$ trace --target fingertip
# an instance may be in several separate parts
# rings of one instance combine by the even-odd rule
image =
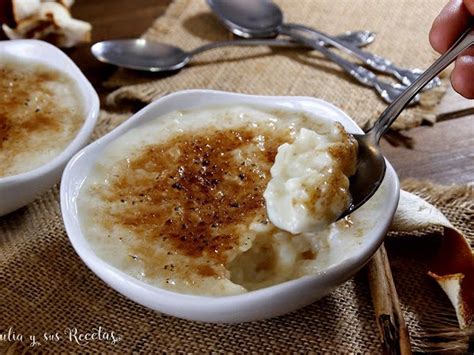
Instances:
[[[440,53],[442,53],[446,51],[449,45],[447,42],[448,40],[446,34],[446,26],[447,20],[450,16],[451,10],[450,1],[442,10],[434,20],[431,27],[429,35],[429,40],[431,45],[433,49]]]
[[[468,99],[474,99],[474,56],[470,55],[465,55],[458,57],[455,63],[455,67],[451,75],[451,82],[454,89],[458,93]]]
[[[440,29],[438,23],[437,25],[438,17],[433,23],[429,35],[429,41],[433,49],[439,53],[443,53],[446,49],[445,41],[446,43],[446,41],[441,30]]]
[[[443,54],[452,44],[456,39],[468,26],[471,16],[466,8],[463,4],[463,0],[450,0],[444,7],[433,22],[429,36],[430,43],[435,50]]]

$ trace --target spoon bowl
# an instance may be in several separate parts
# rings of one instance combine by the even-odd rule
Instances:
[[[167,70],[168,71],[180,69],[186,65],[190,59],[189,54],[178,47],[164,43],[139,39],[124,39],[120,40],[105,41],[96,43],[91,47],[92,54],[99,60],[103,62],[134,70],[144,70],[154,72]]]
[[[369,200],[381,185],[386,171],[386,164],[385,159],[373,135],[359,134],[352,134],[358,143],[358,147],[357,167],[356,174],[350,177],[350,182],[349,189],[352,199],[349,207],[339,218],[343,218],[350,214]]]
[[[279,7],[275,6],[272,2],[267,0],[259,1],[218,1],[208,0],[208,4],[230,31],[236,35],[246,38],[270,38],[278,36],[280,26],[283,22],[283,14]]]

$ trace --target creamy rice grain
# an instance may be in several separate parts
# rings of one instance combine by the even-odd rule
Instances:
[[[326,133],[319,133],[302,127],[293,143],[286,143],[279,147],[271,173],[272,177],[264,193],[269,219],[279,228],[295,234],[323,229],[338,218],[348,207],[350,202],[349,185],[349,177],[354,174],[356,168],[357,150],[357,143],[351,135],[347,134],[339,123],[335,123]]]

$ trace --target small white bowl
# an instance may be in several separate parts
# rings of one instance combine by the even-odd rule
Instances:
[[[282,97],[256,96],[205,90],[192,90],[178,92],[164,97],[148,105],[119,127],[81,151],[70,161],[64,172],[61,185],[61,205],[64,222],[70,240],[77,253],[91,270],[114,289],[134,301],[147,307],[167,314],[190,320],[220,323],[232,323],[259,320],[287,313],[312,303],[327,294],[363,267],[381,244],[397,207],[399,196],[399,181],[391,165],[387,163],[387,171],[383,185],[382,208],[374,212],[374,217],[378,224],[365,235],[364,243],[341,263],[331,267],[316,275],[307,276],[273,286],[239,295],[219,297],[196,296],[177,293],[152,286],[136,279],[110,265],[98,257],[82,233],[76,204],[79,191],[89,172],[108,144],[131,129],[144,124],[172,111],[184,109],[195,109],[219,105],[250,105],[278,109],[289,109],[309,112],[341,122],[349,132],[358,133],[363,132],[345,113],[328,103],[318,99],[303,97]]]
[[[91,135],[97,120],[100,105],[98,95],[90,83],[70,58],[57,48],[45,42],[37,40],[12,40],[10,41],[0,41],[0,57],[7,55],[12,57],[44,64],[67,74],[75,81],[79,89],[84,107],[84,123],[74,139],[70,143],[60,154],[45,164],[28,172],[6,177],[0,177],[0,216],[7,214],[31,202],[40,194],[58,182],[65,165],[72,156],[85,145]]]

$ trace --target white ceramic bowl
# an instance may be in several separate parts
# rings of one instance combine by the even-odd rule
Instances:
[[[41,63],[66,73],[75,81],[79,89],[85,109],[85,122],[75,137],[61,153],[49,162],[33,170],[13,176],[0,177],[0,216],[7,214],[31,202],[40,194],[58,182],[65,165],[72,156],[86,144],[96,123],[99,111],[99,97],[92,86],[72,60],[59,49],[45,42],[36,40],[13,40],[11,41],[0,41],[0,57],[6,55]]]
[[[114,289],[136,302],[152,309],[181,318],[198,321],[234,323],[264,319],[287,313],[309,304],[322,297],[356,273],[370,258],[380,245],[395,212],[399,196],[399,182],[393,168],[388,164],[382,201],[383,208],[374,212],[374,217],[378,222],[373,229],[367,231],[364,244],[344,261],[316,275],[308,276],[266,288],[234,296],[216,297],[196,296],[176,293],[152,286],[136,279],[110,265],[98,257],[82,233],[76,204],[79,191],[86,177],[106,146],[112,141],[131,129],[150,121],[169,112],[181,109],[191,109],[216,105],[252,105],[261,107],[294,109],[310,112],[339,121],[352,133],[361,133],[361,129],[344,113],[329,103],[317,99],[304,97],[280,97],[256,96],[205,90],[193,90],[173,93],[150,104],[112,132],[82,150],[68,164],[64,172],[61,185],[61,205],[64,222],[71,242],[76,251],[89,268]]]

